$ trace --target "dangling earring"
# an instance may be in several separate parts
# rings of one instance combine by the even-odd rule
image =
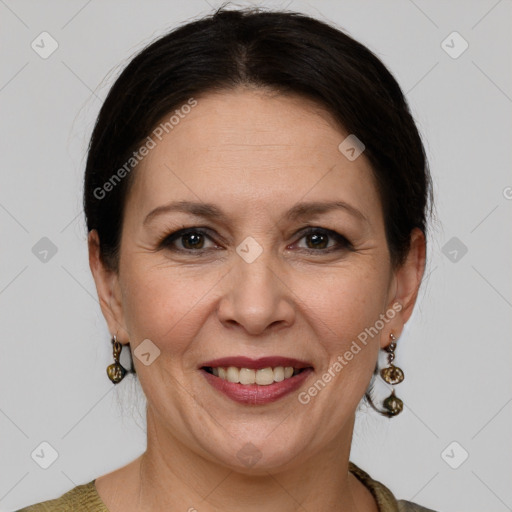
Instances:
[[[404,380],[404,372],[399,368],[393,365],[392,362],[394,360],[395,356],[394,352],[396,348],[396,337],[391,332],[390,337],[392,341],[385,350],[388,352],[388,362],[389,366],[381,370],[380,374],[384,381],[392,385],[398,384]],[[396,416],[403,411],[403,401],[399,398],[395,396],[395,390],[392,389],[391,395],[384,400],[383,403],[385,410],[384,414],[390,417]]]
[[[119,383],[124,377],[126,373],[126,369],[119,363],[119,357],[122,349],[122,345],[117,339],[115,334],[112,339],[114,363],[107,367],[107,374],[109,379],[115,384]]]

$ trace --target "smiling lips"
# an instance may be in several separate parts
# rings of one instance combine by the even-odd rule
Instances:
[[[280,366],[274,368],[270,367],[258,369],[240,368],[231,366],[227,367],[223,367],[211,368],[211,373],[216,376],[231,383],[239,383],[243,385],[249,385],[253,384],[262,385],[269,385],[275,382],[281,382],[286,378],[291,378],[297,370],[289,366],[286,367]]]
[[[268,357],[255,360],[241,356],[237,357],[223,358],[205,362],[200,368],[207,381],[214,387],[233,400],[247,404],[262,404],[277,400],[298,388],[314,369],[309,363],[290,358],[276,357]]]

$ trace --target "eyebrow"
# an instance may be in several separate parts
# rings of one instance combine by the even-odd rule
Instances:
[[[173,212],[181,212],[208,219],[224,222],[228,221],[228,216],[217,206],[211,203],[184,201],[176,201],[154,208],[145,218],[142,225],[146,225],[151,220],[156,217],[163,214]],[[368,222],[368,220],[362,212],[353,206],[343,201],[331,201],[327,202],[307,202],[299,203],[295,205],[282,216],[287,220],[296,220],[329,212],[333,210],[344,210],[358,219]]]

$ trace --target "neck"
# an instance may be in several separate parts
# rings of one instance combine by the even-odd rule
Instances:
[[[285,470],[266,471],[257,475],[239,472],[211,461],[191,450],[173,436],[171,432],[161,427],[149,406],[147,413],[148,443],[146,452],[139,458],[139,510],[163,511],[170,512],[178,511],[225,512],[263,512],[267,511],[294,512],[298,510],[308,510],[346,512],[360,510],[378,510],[368,490],[348,471],[348,466],[354,418],[343,429],[323,450],[307,460],[289,464]]]

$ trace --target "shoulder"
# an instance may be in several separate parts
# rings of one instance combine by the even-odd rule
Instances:
[[[379,481],[374,479],[366,472],[349,460],[349,471],[355,475],[370,491],[374,497],[379,507],[379,512],[436,512],[436,511],[406,500],[397,500],[389,488]]]
[[[433,510],[422,506],[412,502],[404,500],[399,500],[397,503],[399,512],[437,512]]]
[[[97,512],[109,512],[96,491],[94,480],[92,482],[77,486],[67,492],[58,498],[34,504],[19,510],[17,512]]]

